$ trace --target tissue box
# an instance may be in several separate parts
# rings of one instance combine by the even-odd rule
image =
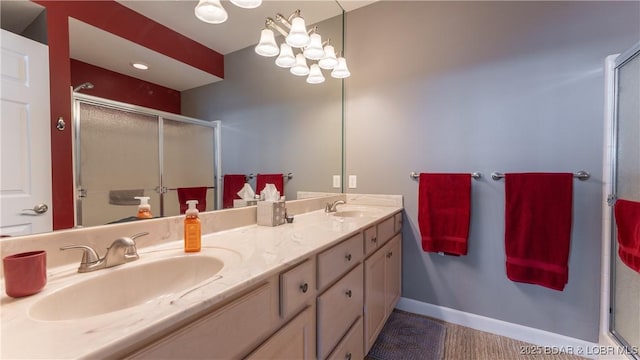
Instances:
[[[249,206],[253,206],[257,204],[257,200],[248,200],[238,199],[234,199],[233,203],[233,207],[236,208],[244,207]]]
[[[257,204],[257,224],[264,226],[275,226],[280,225],[285,223],[285,201],[274,202],[260,201]]]

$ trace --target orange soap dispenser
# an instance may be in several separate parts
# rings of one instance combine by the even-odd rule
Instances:
[[[138,207],[137,218],[142,219],[146,219],[151,218],[153,217],[150,206],[148,202],[150,198],[145,196],[141,196],[143,197],[136,197],[134,198],[140,200],[140,204]]]
[[[184,228],[184,252],[199,252],[201,249],[201,224],[197,207],[198,201],[196,200],[189,200],[185,203],[189,206],[185,213]]]

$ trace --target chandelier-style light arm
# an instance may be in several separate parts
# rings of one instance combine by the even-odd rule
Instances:
[[[286,37],[288,34],[288,32],[281,27],[277,25],[277,24],[272,18],[268,17],[265,22],[265,26],[266,28],[270,28],[277,31],[282,35]]]

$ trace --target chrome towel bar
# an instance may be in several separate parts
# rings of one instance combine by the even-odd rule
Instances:
[[[480,172],[475,172],[471,173],[471,175],[472,178],[477,180],[482,178],[482,173]],[[411,171],[413,172],[410,172],[410,177],[414,179],[418,179],[419,177],[419,173],[415,172]]]
[[[291,173],[285,174],[283,174],[283,178],[289,180],[293,178],[293,173],[289,172]],[[256,175],[252,173],[247,176],[248,179],[252,179],[256,177]]]
[[[584,181],[588,180],[590,177],[590,173],[586,171],[582,170],[573,174],[574,177],[580,179],[578,180]],[[496,172],[492,172],[491,176],[493,180],[497,181],[504,178],[504,173]]]

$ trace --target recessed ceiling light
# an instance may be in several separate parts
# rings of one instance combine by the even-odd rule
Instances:
[[[134,68],[142,70],[146,70],[149,69],[149,66],[146,64],[139,62],[135,62],[131,64]]]

